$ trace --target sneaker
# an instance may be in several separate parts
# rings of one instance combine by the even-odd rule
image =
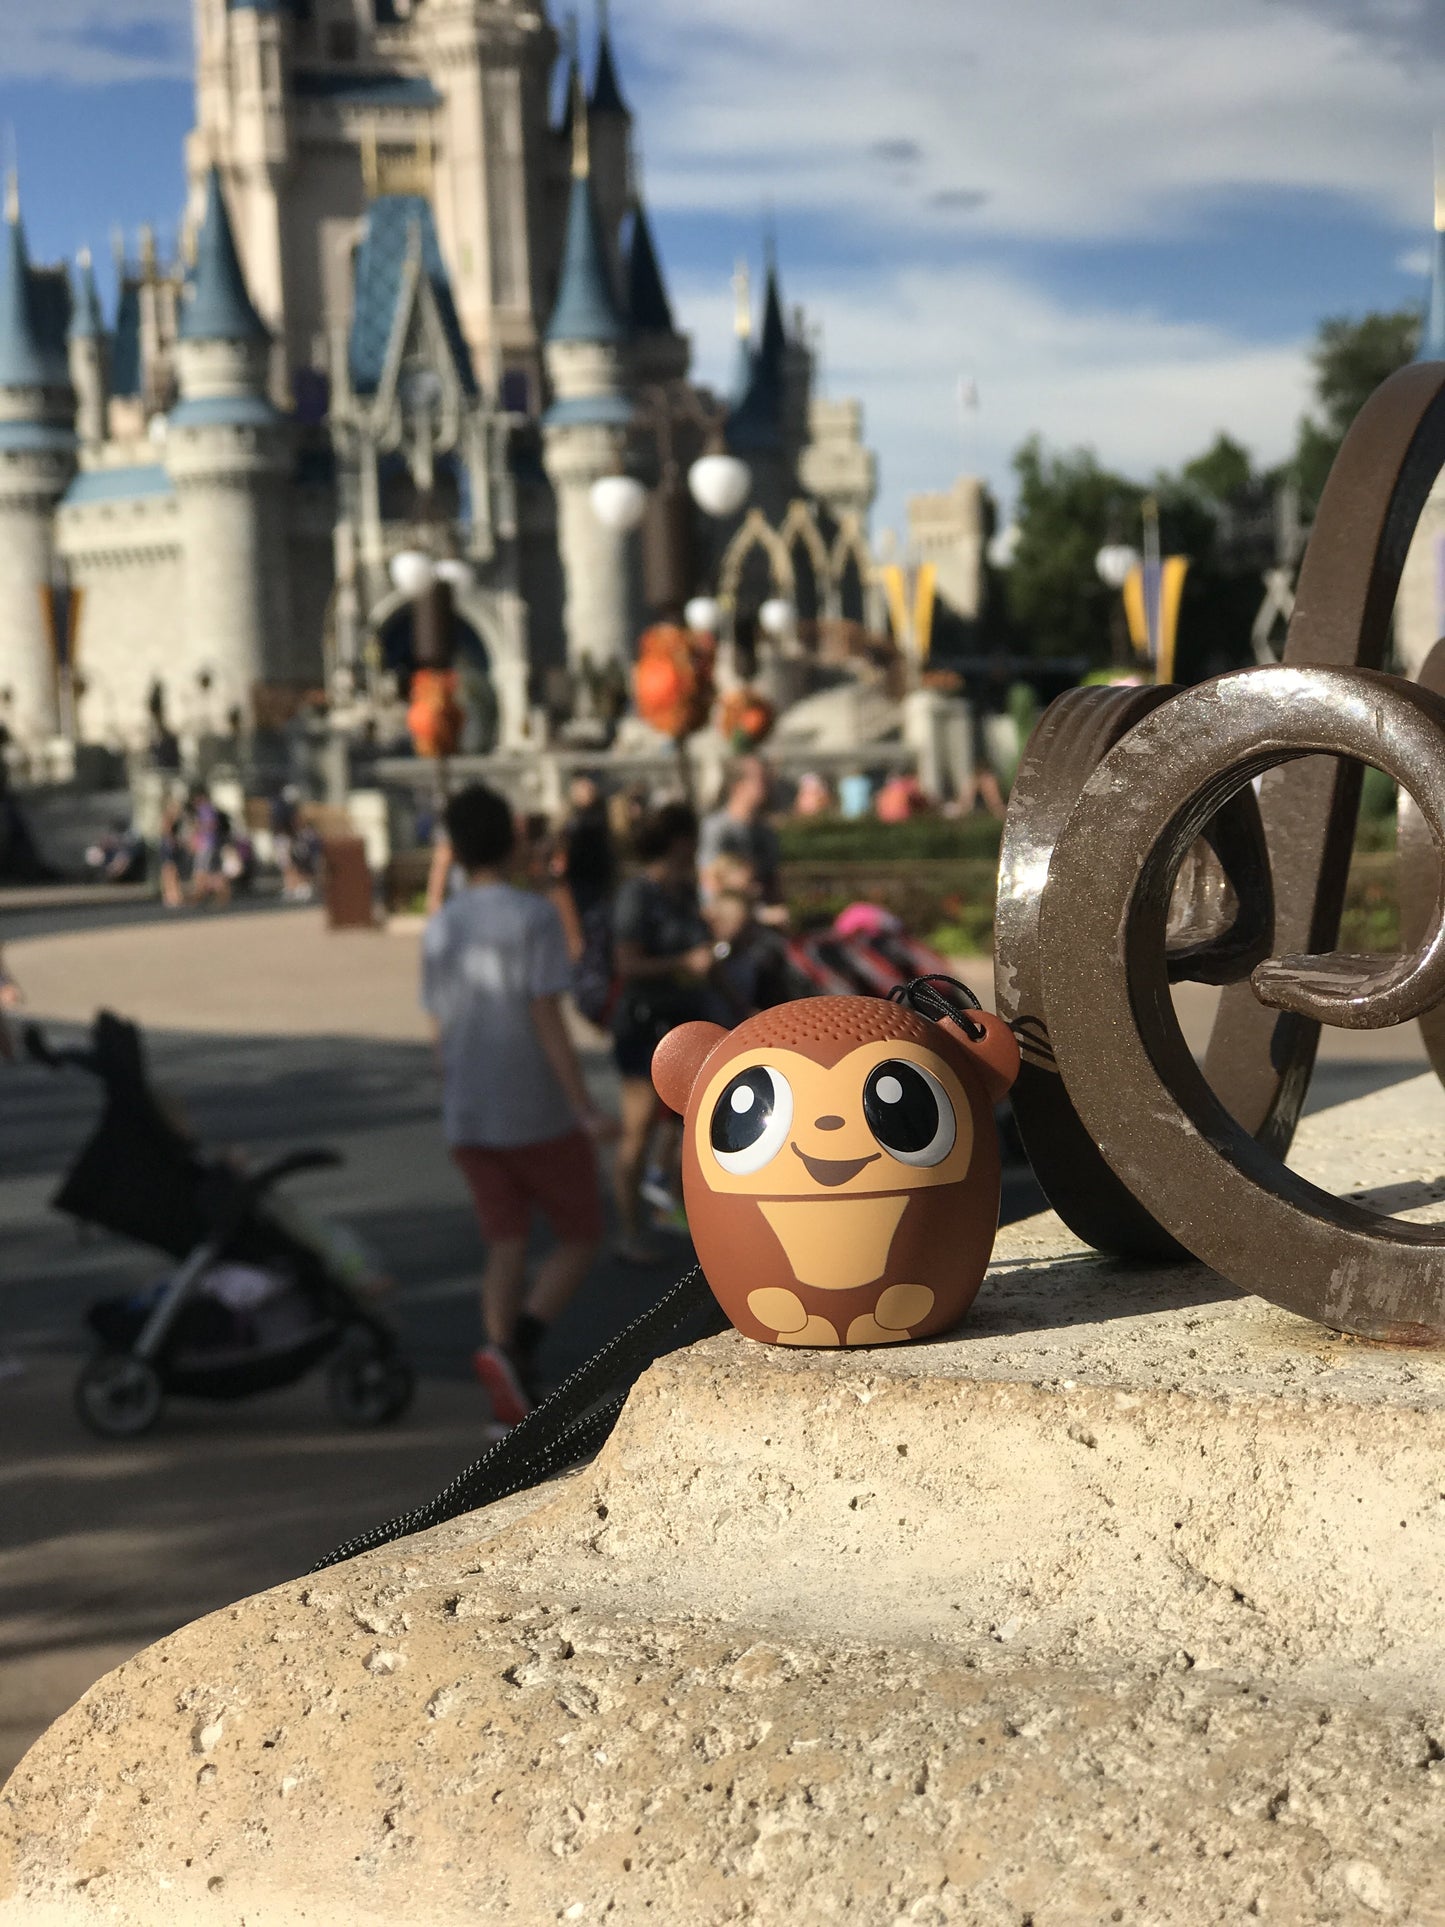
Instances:
[[[477,1350],[473,1357],[474,1374],[490,1398],[495,1422],[507,1427],[515,1426],[531,1411],[532,1405],[512,1361],[500,1347],[488,1345]]]

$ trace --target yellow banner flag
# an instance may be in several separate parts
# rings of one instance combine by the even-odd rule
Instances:
[[[1173,681],[1178,622],[1184,583],[1190,563],[1189,557],[1174,555],[1163,559],[1159,572],[1159,657],[1156,667],[1156,680],[1161,684]],[[1148,612],[1145,597],[1145,568],[1141,563],[1132,569],[1125,582],[1122,593],[1130,639],[1137,653],[1147,657],[1150,643]]]
[[[915,592],[914,613],[914,639],[918,660],[923,663],[929,659],[936,602],[937,568],[933,562],[925,562],[918,567]]]
[[[1138,654],[1148,655],[1148,622],[1145,603],[1143,564],[1136,564],[1125,580],[1122,593],[1130,641]]]
[[[908,611],[907,596],[903,567],[897,564],[884,564],[878,572],[884,591],[895,642],[900,649],[906,648],[908,635]]]
[[[1160,653],[1156,681],[1164,685],[1173,681],[1179,615],[1185,578],[1189,567],[1189,557],[1175,555],[1164,558],[1161,573],[1160,610]]]

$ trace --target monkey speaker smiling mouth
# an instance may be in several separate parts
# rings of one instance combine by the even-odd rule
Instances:
[[[830,1188],[839,1186],[847,1182],[880,1157],[881,1152],[854,1159],[832,1160],[815,1157],[803,1152],[794,1141],[790,1147],[800,1159],[809,1175],[814,1181]]]

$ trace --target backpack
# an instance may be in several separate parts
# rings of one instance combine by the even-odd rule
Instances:
[[[582,951],[574,968],[572,995],[577,1008],[588,1021],[601,1028],[608,1027],[617,999],[618,987],[614,961],[611,904],[604,900],[593,905],[582,918]]]

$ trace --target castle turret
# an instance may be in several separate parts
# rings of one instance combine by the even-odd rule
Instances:
[[[544,460],[557,500],[558,537],[566,584],[565,615],[569,660],[574,666],[624,664],[630,661],[641,609],[633,536],[603,526],[589,496],[595,482],[621,470],[634,409],[627,395],[627,326],[614,292],[590,172],[587,114],[580,100],[575,103],[573,175],[558,297],[547,336],[546,362],[555,398],[544,419]]]
[[[215,721],[236,705],[248,712],[257,683],[293,679],[306,668],[292,661],[285,500],[291,453],[288,428],[266,396],[271,339],[252,302],[239,263],[218,173],[210,171],[195,268],[182,311],[177,357],[181,398],[170,414],[165,459],[180,500],[185,560],[185,668],[193,680],[208,677],[208,703]]]
[[[106,439],[110,365],[109,341],[105,330],[89,250],[85,248],[78,259],[77,290],[69,332],[68,353],[70,377],[76,398],[76,433],[85,448],[97,447]]]
[[[738,381],[743,384],[727,421],[728,448],[748,462],[754,473],[753,500],[775,519],[784,513],[791,487],[785,422],[787,397],[788,345],[776,268],[770,261],[767,280],[762,331],[755,350],[742,335]]]
[[[627,260],[627,312],[632,341],[633,364],[637,379],[643,384],[663,384],[682,379],[687,373],[690,357],[689,341],[676,327],[645,209],[639,197],[634,204]]]
[[[0,580],[6,600],[0,606],[0,719],[16,741],[34,744],[55,733],[59,720],[58,674],[44,600],[52,580],[54,510],[74,468],[74,398],[66,362],[63,313],[52,300],[42,301],[28,257],[13,178],[0,235]]]
[[[593,188],[614,287],[621,293],[627,288],[622,246],[622,227],[632,199],[632,117],[620,90],[610,28],[608,0],[598,0],[598,25],[596,63],[588,107]]]

